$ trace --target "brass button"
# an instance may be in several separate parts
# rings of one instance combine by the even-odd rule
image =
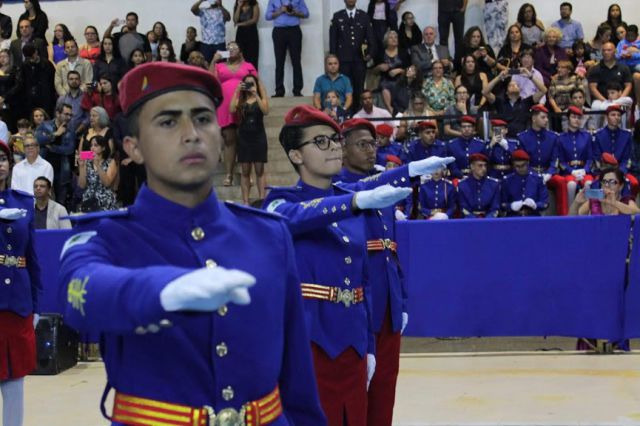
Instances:
[[[335,221],[334,223],[333,221],[332,226],[337,228],[338,226],[338,225]]]
[[[12,229],[11,227],[8,227],[6,230],[7,233],[10,234],[11,234],[13,230]]]
[[[344,279],[344,283],[348,286],[349,286],[351,282],[349,278],[348,277]]]
[[[135,329],[135,334],[139,335],[143,335],[146,334],[147,330],[144,327],[140,326]]]
[[[228,349],[227,345],[223,342],[216,346],[216,352],[219,357],[223,357],[227,355],[228,353]]]
[[[217,264],[214,260],[210,259],[207,259],[205,262],[205,266],[208,268],[214,268],[218,265]]]
[[[0,205],[4,205],[5,204],[5,200],[4,199],[0,199]]]
[[[198,241],[202,240],[205,236],[204,230],[202,228],[198,227],[197,227],[193,229],[191,233],[192,238],[196,241]]]
[[[161,330],[160,329],[159,325],[155,324],[149,324],[147,327],[147,331],[151,332],[152,333],[157,333]]]
[[[161,319],[163,320],[159,321],[159,325],[164,328],[168,328],[173,326],[172,322],[170,320],[166,319]]]
[[[4,281],[5,284],[7,285],[11,284],[11,280],[10,278],[6,278]]]
[[[344,211],[348,210],[347,209],[347,208],[346,204],[342,204],[341,206],[341,210]]]
[[[226,388],[222,390],[222,397],[225,401],[229,401],[234,398],[234,391],[232,387],[231,386],[227,386]]]
[[[225,316],[228,312],[228,307],[226,305],[222,305],[217,311],[220,316]]]
[[[351,257],[346,257],[344,260],[346,264],[351,264],[352,262],[352,261]]]
[[[349,239],[347,236],[343,236],[342,238],[345,243],[349,243],[350,240]]]

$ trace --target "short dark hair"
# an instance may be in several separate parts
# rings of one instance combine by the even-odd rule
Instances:
[[[32,43],[29,42],[24,45],[22,49],[22,53],[25,58],[29,58],[33,56],[37,51],[35,47]]]
[[[64,41],[65,46],[67,44],[65,43],[73,42],[77,48],[78,46],[78,45],[77,41],[73,38],[69,39]]]
[[[34,184],[37,181],[44,181],[47,185],[48,189],[50,189],[52,188],[52,184],[50,180],[47,177],[43,176],[39,176],[34,180]]]
[[[300,126],[290,125],[285,125],[281,130],[279,136],[279,141],[296,172],[300,171],[299,170],[299,166],[293,163],[288,156],[289,152],[293,149],[297,149],[302,142],[303,135],[303,131],[304,127]]]
[[[579,87],[576,87],[572,89],[570,93],[570,97],[574,97],[572,96],[576,93],[579,93],[583,95],[584,98],[585,96],[585,92],[583,88]]]
[[[64,109],[64,108],[68,108],[72,110],[73,110],[73,106],[67,103],[58,103],[56,106],[55,110],[57,113],[61,113]]]
[[[139,19],[138,14],[132,11],[127,13],[126,18],[130,17],[131,16],[135,17],[136,21],[139,22]]]
[[[569,7],[572,12],[572,4],[568,2],[563,2],[562,4],[561,2],[560,8],[567,7]]]
[[[634,24],[630,25],[628,25],[627,29],[627,33],[633,33],[638,34],[638,26]]]
[[[624,90],[623,85],[618,81],[610,81],[606,86],[606,90],[609,91],[609,90],[622,91]]]
[[[142,108],[138,107],[126,114],[127,120],[128,133],[132,136],[138,138],[140,133],[139,116],[140,118],[141,109]]]
[[[75,70],[69,70],[67,74],[67,79],[68,79],[70,75],[77,75],[80,79],[81,77],[81,76],[79,72]]]
[[[18,128],[31,128],[32,126],[32,122],[28,119],[24,118],[22,118],[17,121],[16,126]]]

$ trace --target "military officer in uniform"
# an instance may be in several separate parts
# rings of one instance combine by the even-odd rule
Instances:
[[[469,156],[471,174],[460,181],[457,187],[459,207],[464,218],[493,218],[497,217],[500,209],[500,184],[498,180],[487,176],[487,171],[488,157],[482,153],[474,153]]]
[[[548,192],[544,184],[541,176],[531,171],[529,167],[530,158],[526,151],[522,150],[515,150],[511,156],[514,172],[506,177],[502,182],[502,207],[507,216],[540,216],[542,212],[548,208]]]
[[[516,139],[508,138],[508,125],[506,121],[499,119],[491,120],[492,132],[493,135],[489,144],[489,155],[490,165],[489,176],[501,180],[512,172],[511,157],[512,153],[519,148],[519,141]]]
[[[556,202],[556,210],[558,215],[566,215],[568,211],[567,191],[562,189],[565,185],[565,181],[558,173],[559,138],[557,133],[546,129],[549,121],[547,108],[542,105],[536,104],[531,109],[531,128],[518,134],[518,138],[521,148],[525,150],[530,156],[530,166],[533,171],[542,176],[543,180],[546,185],[554,190]]]
[[[348,77],[352,83],[353,93],[352,109],[354,113],[360,105],[360,96],[364,88],[366,69],[366,62],[375,56],[375,41],[372,26],[368,14],[364,11],[356,8],[357,0],[344,0],[346,8],[335,13],[332,18],[329,32],[330,36],[330,53],[338,57],[340,64],[340,72]]]
[[[444,178],[442,172],[438,171],[423,183],[419,187],[418,198],[417,196],[419,213],[424,219],[435,220],[440,220],[453,218],[457,207],[457,193],[455,187],[452,182]]]
[[[626,178],[631,184],[632,197],[636,197],[640,188],[637,178],[628,172],[631,165],[631,157],[633,142],[633,134],[628,130],[621,128],[622,114],[622,108],[618,105],[611,105],[606,110],[606,125],[595,133],[593,147],[593,155],[595,159],[600,159],[603,153],[610,153],[616,158],[619,164],[619,169],[624,173]],[[598,160],[596,164],[599,170],[603,169],[601,164]]]
[[[219,159],[221,137],[215,114],[222,95],[218,80],[202,69],[176,64],[155,62],[138,66],[121,81],[120,101],[132,134],[124,139],[124,149],[133,161],[146,167],[147,181],[128,210],[91,214],[76,218],[79,231],[66,242],[61,255],[60,284],[66,322],[80,331],[102,334],[101,348],[110,387],[115,389],[114,405],[110,418],[114,425],[287,425],[292,424],[325,425],[314,378],[291,237],[281,217],[247,207],[219,202],[213,190],[213,171]]]
[[[396,384],[399,370],[400,336],[408,321],[407,304],[407,289],[396,253],[395,232],[395,210],[393,206],[374,210],[368,210],[364,212],[366,231],[369,271],[369,284],[372,296],[372,316],[376,342],[376,371],[369,388],[367,422],[369,426],[390,426],[392,421]],[[342,127],[345,140],[343,151],[343,169],[333,180],[345,183],[355,183],[370,176],[375,157],[370,154],[375,151],[373,126],[369,121],[362,119],[352,119],[345,122]]]
[[[571,105],[568,109],[567,130],[559,135],[559,166],[560,176],[565,180],[562,190],[567,191],[567,198],[569,206],[573,203],[578,185],[583,186],[594,179],[591,173],[590,175],[593,161],[592,140],[592,134],[581,127],[584,114],[582,109]]]
[[[297,186],[272,189],[265,200],[265,208],[289,218],[289,226],[293,235],[310,335],[315,368],[322,406],[331,426],[355,426],[367,424],[367,386],[374,375],[376,364],[369,262],[365,215],[366,210],[377,210],[393,205],[412,192],[408,187],[412,178],[444,167],[451,160],[435,158],[401,167],[351,183],[332,184],[332,180],[341,171],[343,158],[341,129],[330,117],[307,105],[293,108],[285,117],[285,125],[280,132],[280,141],[290,161],[300,176]],[[366,139],[354,141],[372,167],[375,161],[375,144],[372,131]],[[385,255],[393,245],[382,240]]]
[[[418,161],[433,156],[444,157],[447,155],[447,151],[445,143],[437,139],[438,130],[437,125],[434,121],[421,121],[415,126],[419,137],[409,143],[406,152],[403,153],[402,158],[404,162]]]
[[[387,156],[390,155],[397,157],[401,156],[403,148],[401,144],[391,140],[394,131],[393,127],[385,123],[377,125],[375,128],[377,137],[376,164],[379,166],[386,167],[387,162]]]
[[[462,135],[448,142],[447,153],[455,158],[455,162],[451,164],[449,168],[451,175],[454,179],[454,184],[459,179],[470,175],[471,171],[470,166],[470,156],[477,153],[481,153],[486,157],[488,153],[488,147],[484,141],[475,137],[475,133],[476,119],[470,116],[463,116],[460,120],[460,128]]]
[[[9,185],[13,156],[8,146],[0,141],[0,244],[1,248],[0,255],[0,388],[3,408],[2,421],[3,426],[21,426],[23,421],[24,403],[24,378],[36,367],[36,347],[34,330],[39,318],[39,301],[42,291],[39,265],[34,246],[35,240],[34,215],[34,197],[30,194],[10,189]]]

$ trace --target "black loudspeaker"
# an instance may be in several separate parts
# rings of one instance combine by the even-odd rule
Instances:
[[[61,314],[42,314],[36,329],[36,369],[30,374],[35,375],[55,375],[76,365],[77,363],[79,340],[78,333],[64,324]]]

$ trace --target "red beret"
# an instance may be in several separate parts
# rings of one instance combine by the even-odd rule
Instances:
[[[513,161],[529,161],[530,157],[528,153],[524,150],[520,149],[514,151],[511,155],[512,162]]]
[[[618,112],[622,113],[623,112],[621,106],[616,104],[615,104],[608,106],[606,109],[606,114],[608,114],[611,112]]]
[[[602,162],[606,164],[614,166],[618,166],[619,164],[617,160],[613,154],[606,152],[605,151],[602,155]]]
[[[331,117],[311,106],[307,105],[302,105],[292,108],[285,116],[285,125],[290,126],[308,127],[314,125],[326,125],[334,129],[337,133],[341,133],[340,127]]]
[[[549,111],[545,106],[540,104],[537,104],[532,107],[531,106],[530,112],[535,113],[543,112],[548,114],[549,112]]]
[[[568,113],[569,115],[574,114],[574,115],[583,116],[584,114],[583,110],[573,105],[568,108]]]
[[[402,165],[402,162],[400,158],[394,155],[388,154],[385,159],[387,161],[385,162],[390,162],[394,163],[398,165]]]
[[[421,121],[417,123],[417,127],[419,130],[426,129],[436,129],[437,131],[437,126],[436,122],[429,120],[424,120],[426,121]]]
[[[469,162],[472,163],[478,161],[483,161],[488,163],[489,161],[488,157],[485,155],[481,153],[474,153],[469,156]]]
[[[183,90],[198,91],[210,97],[217,106],[222,99],[222,92],[219,80],[209,72],[198,67],[173,63],[157,62],[151,62],[136,67],[127,73],[121,81],[119,88],[119,99],[123,112],[127,115],[148,100],[169,92]]]
[[[371,133],[372,136],[376,137],[376,129],[372,123],[368,120],[361,118],[354,118],[344,122],[342,125],[342,132],[345,134],[351,131],[359,128],[367,130]]]
[[[376,127],[376,133],[379,135],[387,137],[391,137],[393,135],[393,131],[394,131],[393,127],[385,123],[384,123],[377,126]]]
[[[502,127],[507,127],[508,125],[506,121],[499,119],[493,119],[495,120],[491,120],[491,125],[495,127],[504,126]]]
[[[466,116],[462,116],[460,120],[461,123],[470,123],[474,125],[476,124],[476,119],[470,116],[464,115]]]

